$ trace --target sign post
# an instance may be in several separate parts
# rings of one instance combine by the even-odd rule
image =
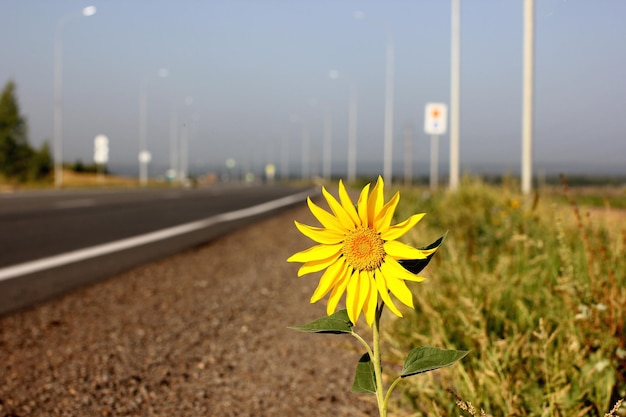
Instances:
[[[108,140],[107,136],[103,135],[97,135],[94,140],[94,161],[97,167],[98,175],[98,180],[100,183],[104,182],[104,167],[108,162],[108,157],[109,151]]]
[[[447,108],[446,104],[440,103],[427,103],[425,109],[424,129],[426,134],[431,135],[430,177],[430,186],[431,190],[436,190],[438,186],[438,181],[439,141],[439,135],[445,134],[447,130]]]

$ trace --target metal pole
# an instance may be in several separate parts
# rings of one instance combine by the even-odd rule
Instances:
[[[438,135],[431,135],[431,146],[430,169],[430,189],[434,191],[438,188],[438,179],[439,175],[438,171],[439,153],[439,139]]]
[[[350,80],[349,118],[348,135],[348,182],[354,182],[356,178],[357,132],[357,93],[358,95],[356,84]]]
[[[140,87],[139,114],[139,156],[140,168],[139,179],[140,185],[145,186],[147,182],[147,163],[145,155],[147,144],[146,134],[147,128],[147,108],[146,87],[148,78],[146,77],[141,80]]]
[[[533,133],[533,71],[534,27],[534,0],[525,0],[524,5],[524,35],[523,58],[523,104],[522,127],[522,193],[529,194],[532,189],[532,155]]]
[[[453,192],[458,188],[459,180],[459,133],[460,111],[460,15],[461,9],[460,0],[452,0],[451,35],[451,87],[450,110],[450,160],[449,187]]]
[[[287,133],[283,131],[281,138],[281,178],[286,181],[289,177],[289,142]]]
[[[54,145],[55,187],[59,188],[63,186],[62,151],[62,104],[63,100],[62,95],[62,43],[61,34],[62,26],[66,19],[60,21],[57,25],[55,36],[55,53],[54,94],[55,98],[54,103]]]
[[[411,124],[407,123],[405,127],[405,141],[404,164],[404,178],[405,186],[409,187],[412,183],[412,174],[413,168],[412,164],[413,158],[413,128]]]
[[[170,122],[170,170],[175,173],[173,180],[177,180],[179,178],[178,155],[178,110],[176,105],[173,105]]]
[[[387,35],[386,62],[386,88],[384,132],[384,158],[383,175],[384,181],[388,184],[392,184],[393,128],[393,122],[394,70],[394,40],[390,29],[385,27]]]
[[[302,145],[301,153],[302,163],[301,172],[303,181],[307,181],[309,179],[310,155],[309,147],[310,141],[310,136],[308,122],[304,121],[302,125]]]
[[[185,122],[182,127],[181,142],[180,159],[181,181],[186,182],[188,178],[188,155],[189,129],[189,123]]]
[[[57,23],[55,32],[54,55],[54,146],[54,167],[55,187],[60,188],[63,184],[63,171],[62,167],[63,151],[62,137],[63,129],[63,99],[62,52],[63,48],[62,43],[62,32],[64,25],[75,18],[82,16],[91,16],[95,14],[96,10],[95,6],[88,6],[82,9],[82,13],[70,14],[60,19]]]
[[[331,179],[331,165],[332,143],[332,117],[328,109],[325,113],[324,124],[324,130],[323,169],[323,175],[324,179],[329,180]]]

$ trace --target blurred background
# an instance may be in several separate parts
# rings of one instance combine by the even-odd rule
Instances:
[[[0,83],[14,82],[17,102],[27,124],[28,143],[37,148],[48,142],[52,153],[66,163],[94,164],[94,138],[103,134],[108,140],[105,158],[108,172],[131,176],[142,175],[139,158],[141,152],[146,176],[160,178],[210,174],[240,176],[273,166],[278,177],[347,176],[350,113],[356,116],[356,170],[360,176],[383,172],[383,145],[390,44],[393,48],[393,174],[401,176],[408,159],[415,176],[428,175],[431,142],[424,130],[424,107],[431,102],[449,104],[451,95],[451,1],[435,0],[403,1],[284,1],[161,1],[3,0],[0,4]],[[534,14],[534,175],[566,174],[585,175],[626,175],[626,3],[618,0],[536,0]],[[462,1],[460,12],[460,80],[459,159],[461,172],[520,175],[522,126],[523,1]],[[449,129],[440,138],[440,171],[445,177],[449,159]]]

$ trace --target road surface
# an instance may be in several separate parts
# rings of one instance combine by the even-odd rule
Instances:
[[[67,191],[19,193],[0,195],[0,314],[16,309],[67,291],[71,289],[112,275],[132,267],[206,242],[221,234],[275,211],[303,201],[308,194],[307,190],[282,186],[216,186],[198,189],[126,190]]]

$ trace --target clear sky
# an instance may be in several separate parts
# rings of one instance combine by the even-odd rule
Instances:
[[[28,122],[30,143],[37,146],[53,137],[54,81],[54,40],[57,23],[68,15],[77,14],[63,26],[64,160],[93,162],[94,136],[104,133],[110,140],[110,167],[125,166],[138,170],[140,94],[142,79],[146,82],[148,148],[152,155],[151,175],[161,174],[170,161],[170,125],[175,110],[188,129],[190,166],[205,172],[223,168],[225,159],[232,157],[241,165],[260,165],[271,161],[280,166],[281,155],[287,154],[295,167],[301,160],[301,132],[304,122],[310,126],[311,155],[319,162],[323,154],[323,114],[332,114],[332,158],[338,175],[344,175],[347,150],[349,79],[358,87],[358,168],[382,172],[385,82],[385,30],[376,22],[386,22],[395,39],[394,168],[402,173],[405,125],[414,126],[414,168],[427,173],[431,139],[423,131],[424,107],[427,102],[450,102],[450,0],[192,0],[167,1],[161,0],[0,0],[0,83],[15,80],[20,107]],[[622,0],[536,0],[534,167],[536,171],[599,172],[626,173],[626,2]],[[462,171],[493,167],[519,173],[521,153],[523,0],[462,0],[460,160]],[[450,139],[445,135],[440,138],[441,169],[447,165]],[[83,6],[96,5],[97,13],[90,17],[79,16]],[[168,68],[169,76],[158,78],[158,68]],[[332,81],[327,73],[337,69],[341,77]],[[355,20],[355,11],[365,12],[367,20]],[[186,96],[194,99],[186,106]]]

